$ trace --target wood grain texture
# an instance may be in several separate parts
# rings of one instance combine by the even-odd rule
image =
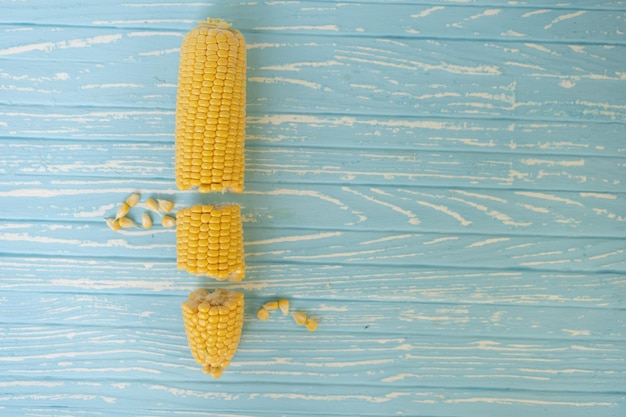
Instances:
[[[0,415],[5,416],[391,416],[481,417],[486,416],[623,416],[626,411],[626,187],[626,2],[615,0],[542,2],[348,0],[340,3],[329,1],[207,2],[0,0]],[[176,191],[173,168],[174,115],[179,49],[183,34],[197,21],[210,16],[231,20],[248,40],[248,103],[245,193],[237,196]],[[174,199],[178,207],[201,203],[233,202],[243,207],[247,276],[244,282],[223,285],[175,269],[175,232],[171,229],[112,231],[102,222],[129,193]],[[240,348],[228,372],[218,382],[202,376],[186,345],[179,304],[200,286],[236,288],[247,295],[245,326]],[[276,311],[266,323],[254,318],[259,305],[278,297],[290,298],[293,307],[319,318],[319,330],[310,334]],[[131,214],[137,221],[145,208],[142,202]]]

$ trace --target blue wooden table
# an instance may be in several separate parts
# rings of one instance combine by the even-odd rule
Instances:
[[[333,1],[203,2],[136,0],[0,0],[0,416],[221,416],[439,416],[443,417],[524,416],[626,416],[626,2],[618,0],[522,1]],[[174,185],[173,136],[178,63],[182,35],[206,16],[225,18],[244,34],[248,43],[248,103],[245,194],[240,195],[179,192]],[[177,207],[227,201],[243,206],[247,277],[242,283],[220,284],[176,270],[174,229],[111,231],[103,222],[131,192],[176,201]],[[220,286],[245,292],[246,318],[240,347],[229,369],[217,381],[203,374],[188,350],[179,307],[191,290]],[[292,307],[319,318],[319,330],[311,334],[278,313],[263,323],[254,313],[266,300],[289,298]]]

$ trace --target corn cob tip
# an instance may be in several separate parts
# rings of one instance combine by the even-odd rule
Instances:
[[[220,377],[222,373],[229,365],[237,349],[242,331],[244,314],[244,294],[222,289],[211,291],[200,289],[191,293],[188,298],[182,305],[183,317],[188,343],[193,357],[202,367],[204,372],[216,378]]]

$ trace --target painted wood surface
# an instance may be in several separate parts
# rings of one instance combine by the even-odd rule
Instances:
[[[626,416],[626,2],[607,0],[495,2],[491,1],[333,1],[207,2],[0,0],[0,416],[444,416]],[[187,349],[179,305],[192,289],[219,285],[175,269],[175,233],[170,229],[110,231],[103,221],[128,194],[173,198],[179,207],[199,203],[234,202],[243,206],[247,276],[244,282],[225,286],[246,292],[246,320],[240,348],[229,370],[217,382],[202,375]],[[248,109],[245,194],[203,195],[174,189],[173,136],[179,46],[184,32],[208,15],[231,20],[248,40]],[[265,323],[254,318],[257,307],[275,297],[289,297],[293,307],[320,318],[319,330],[309,334],[278,313]]]

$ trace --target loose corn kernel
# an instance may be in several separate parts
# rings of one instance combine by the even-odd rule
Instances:
[[[303,312],[294,312],[293,314],[292,312],[292,316],[297,325],[302,325],[306,323],[307,317],[305,313]]]
[[[269,301],[271,302],[267,302],[262,306],[267,310],[272,311],[277,309],[278,307],[278,301]]]
[[[239,193],[243,192],[246,94],[246,47],[243,35],[229,24],[219,19],[208,19],[188,32],[183,39],[181,46],[177,94],[175,140],[175,176],[178,189],[184,190],[197,186],[200,192],[231,191]]]
[[[109,228],[110,228],[115,231],[118,231],[120,228],[121,227],[118,219],[112,218],[106,218],[105,221]]]
[[[263,320],[261,321],[266,321],[269,319],[270,313],[266,308],[263,307],[258,310],[256,315],[258,319]]]
[[[309,318],[307,318],[304,324],[307,329],[308,330],[312,332],[316,330],[318,326],[318,322],[316,320]]]
[[[193,357],[203,368],[204,373],[209,374],[215,378],[219,378],[224,370],[228,367],[238,347],[243,326],[244,310],[244,297],[242,293],[221,289],[210,291],[199,289],[190,294],[188,299],[182,305],[183,319],[188,342]]]
[[[138,193],[132,193],[125,201],[125,202],[129,207],[133,207],[136,206],[139,201],[140,197],[140,194]]]
[[[245,269],[243,243],[243,231],[240,207],[236,205],[228,205],[216,206],[204,205],[180,209],[177,213],[176,227],[177,245],[177,267],[193,274],[202,275],[220,280],[241,281],[245,275]]]
[[[289,311],[289,304],[290,306],[289,300],[285,299],[282,299],[278,301],[278,306],[280,309],[283,315],[287,315]]]
[[[152,198],[151,198],[146,201],[146,208],[157,213],[159,213],[159,207],[156,201]]]
[[[119,224],[121,228],[136,228],[138,227],[136,223],[131,219],[127,217],[122,217],[118,219]]]
[[[152,219],[148,213],[146,211],[142,216],[142,226],[146,229],[148,229],[152,227],[153,223]]]
[[[157,199],[157,203],[159,210],[163,211],[163,212],[167,213],[171,212],[175,204],[174,202],[166,200],[161,199]]]
[[[129,205],[126,203],[120,203],[116,215],[116,219],[119,219],[123,217],[128,213],[129,209]]]
[[[175,227],[176,225],[176,219],[172,218],[174,217],[168,216],[167,215],[162,217],[162,226],[165,227]]]

